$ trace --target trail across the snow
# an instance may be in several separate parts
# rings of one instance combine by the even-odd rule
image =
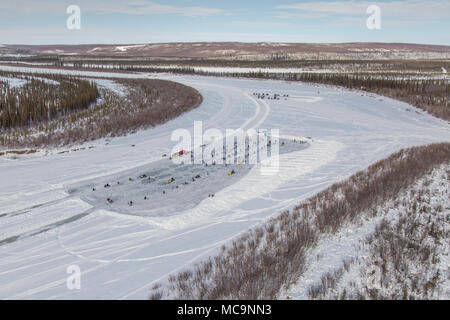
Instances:
[[[448,124],[398,101],[358,92],[292,83],[207,77],[179,76],[160,74],[159,78],[177,81],[198,89],[205,98],[201,106],[163,125],[124,137],[100,140],[91,144],[94,148],[59,154],[19,156],[15,159],[0,156],[0,299],[29,299],[33,298],[54,299],[146,299],[153,282],[165,279],[170,274],[217,252],[219,247],[243,231],[296,204],[303,199],[339,180],[404,147],[450,140],[450,133]],[[215,197],[202,200],[196,205],[167,216],[139,216],[107,210],[102,206],[85,202],[74,194],[69,195],[67,191],[70,187],[104,177],[119,176],[124,172],[161,160],[161,155],[170,152],[176,142],[170,140],[173,130],[181,128],[193,130],[194,121],[203,121],[203,131],[213,127],[225,133],[225,129],[279,129],[281,135],[292,137],[310,137],[310,146],[298,151],[281,154],[279,172],[274,176],[264,176],[256,165],[245,176],[216,193]],[[67,268],[75,264],[81,268],[81,290],[69,290],[66,285]],[[288,94],[289,98],[277,100],[257,99],[252,92]],[[114,74],[110,77],[150,77],[146,74]],[[77,72],[81,76],[95,76],[95,73]],[[102,81],[106,87],[110,82]]]

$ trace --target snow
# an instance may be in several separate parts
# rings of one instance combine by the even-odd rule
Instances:
[[[7,77],[0,76],[0,81],[5,81],[9,82],[10,88],[19,87],[27,83],[29,81],[21,78]],[[39,77],[32,77],[36,80],[39,80],[51,85],[59,85],[59,82],[50,79]]]
[[[139,68],[143,68],[166,69],[172,69],[174,70],[187,68],[192,69],[197,72],[212,73],[225,73],[223,74],[232,73],[289,73],[333,73],[334,71],[327,69],[313,70],[315,69],[291,68],[259,68],[237,67],[213,67],[199,66],[185,67],[177,65],[163,65],[147,66],[138,65],[132,67]]]
[[[127,92],[126,88],[122,85],[112,80],[102,79],[98,79],[84,78],[87,80],[91,80],[95,82],[99,87],[106,89],[120,96],[125,96]]]
[[[15,78],[6,77],[0,76],[0,81],[5,81],[9,83],[10,88],[20,87],[20,86],[24,85],[27,81],[23,79]]]
[[[114,78],[145,78],[145,75],[138,75],[130,73],[122,73],[100,72],[84,71],[72,70],[54,69],[44,68],[22,67],[10,66],[0,65],[0,70],[5,71],[21,72],[25,73],[38,74],[59,74],[75,76],[95,77]]]
[[[0,298],[7,299],[83,299],[146,299],[153,283],[186,266],[216,253],[220,246],[247,229],[292,206],[337,181],[404,147],[439,141],[450,141],[449,125],[404,103],[364,93],[329,87],[271,81],[159,74],[157,78],[177,81],[198,89],[205,99],[201,106],[163,125],[127,136],[100,140],[92,143],[95,148],[61,154],[51,153],[46,156],[20,157],[15,160],[0,158],[0,238],[20,236],[17,240],[0,245]],[[170,140],[173,129],[184,128],[192,131],[194,121],[203,121],[203,129],[216,128],[225,133],[225,129],[279,129],[283,136],[311,137],[309,148],[280,154],[280,167],[277,176],[263,176],[257,165],[231,184],[220,186],[213,199],[192,193],[192,204],[184,209],[176,197],[170,199],[178,207],[168,216],[158,216],[158,207],[148,215],[136,216],[131,208],[121,211],[124,207],[109,208],[92,200],[86,201],[73,188],[103,181],[112,183],[116,177],[127,177],[130,172],[141,173],[141,168],[154,166],[165,152],[169,154],[176,143]],[[77,264],[81,269],[81,290],[68,290],[66,286],[66,267]],[[61,70],[60,73],[88,76],[154,78],[156,75],[73,71]],[[290,94],[287,100],[259,100],[252,96],[252,92]],[[44,72],[30,67],[27,72]],[[26,216],[13,216],[24,211]]]
[[[345,226],[342,231],[332,236],[328,236],[322,239],[317,246],[307,255],[307,270],[291,288],[280,293],[280,299],[284,298],[305,300],[309,299],[308,294],[308,290],[312,285],[320,283],[323,275],[330,272],[332,273],[340,267],[344,261],[353,261],[353,259],[364,258],[368,253],[367,248],[361,248],[359,244],[375,231],[375,227],[381,222],[382,217],[377,217],[366,221],[362,225],[354,224]],[[347,275],[349,279],[355,279],[359,270],[354,269],[352,274]]]
[[[167,157],[160,160],[122,173],[96,179],[71,186],[68,192],[99,208],[135,215],[159,218],[159,225],[165,225],[169,229],[175,220],[182,222],[177,213],[185,211],[187,215],[204,211],[205,205],[209,210],[213,205],[220,209],[215,200],[222,202],[228,206],[234,202],[246,200],[235,197],[227,198],[228,193],[234,195],[239,192],[221,192],[216,196],[215,194],[225,188],[229,191],[233,188],[247,189],[253,185],[253,192],[263,194],[267,186],[272,186],[271,177],[264,178],[260,173],[261,167],[248,164],[248,156],[242,165],[231,166],[223,164],[207,165],[175,164]],[[303,154],[303,150],[308,147],[308,143],[301,143],[283,139],[284,146],[280,151],[281,161],[287,161],[287,157],[292,157],[292,161],[296,161],[296,156]],[[178,158],[188,161],[191,157],[191,153]],[[283,177],[282,172],[278,172],[278,181],[282,181]],[[106,202],[108,198],[114,200],[113,204]],[[173,177],[176,181],[167,183]],[[245,182],[239,181],[245,176]],[[214,195],[215,199],[210,198],[209,195]],[[133,202],[132,206],[129,205],[129,200]],[[234,174],[227,176],[233,170]]]
[[[366,264],[370,254],[366,239],[374,233],[377,226],[385,219],[391,223],[398,221],[402,213],[411,214],[407,209],[395,207],[394,202],[401,203],[410,198],[411,189],[420,192],[423,188],[423,183],[426,179],[431,178],[431,184],[426,188],[433,191],[434,198],[430,202],[430,206],[441,205],[445,208],[450,208],[450,199],[445,188],[448,187],[447,173],[449,166],[444,164],[405,190],[394,200],[385,203],[377,209],[378,214],[374,217],[364,212],[358,222],[348,224],[335,234],[322,236],[317,246],[308,253],[306,271],[294,285],[280,293],[279,299],[296,299],[305,300],[309,299],[308,290],[311,286],[321,284],[321,277],[328,273],[333,273],[341,267],[346,260],[350,267],[341,277],[332,293],[341,292],[345,288],[348,294],[353,290],[351,283],[366,284],[367,280],[361,270],[367,268]],[[443,242],[444,251],[440,256],[438,267],[443,279],[443,298],[448,299],[450,292],[450,281],[447,276],[450,260],[447,240]],[[444,210],[441,214],[445,216],[449,212]],[[423,275],[424,278],[432,278],[427,275]],[[326,298],[330,298],[329,294]]]
[[[123,46],[119,46],[115,47],[115,50],[122,51],[120,52],[125,52],[129,49],[144,47],[147,45],[143,44],[141,45],[133,45]]]
[[[36,80],[39,80],[51,85],[58,85],[61,84],[57,81],[45,78],[39,77],[32,77]]]
[[[0,60],[0,63],[7,64],[15,64],[22,65],[39,66],[52,66],[55,64],[52,62],[35,62],[17,61],[4,61]]]

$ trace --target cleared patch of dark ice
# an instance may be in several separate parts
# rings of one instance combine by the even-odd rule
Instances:
[[[206,198],[213,198],[218,192],[242,179],[252,168],[255,164],[249,164],[248,154],[246,151],[245,163],[237,164],[214,164],[210,163],[196,164],[177,164],[172,161],[169,154],[160,160],[146,165],[109,176],[94,179],[90,181],[68,186],[67,190],[71,195],[79,198],[96,207],[120,213],[139,216],[156,217],[172,216],[196,206]],[[279,139],[279,155],[302,150],[310,146],[307,142],[300,140]],[[271,154],[271,144],[267,148],[267,155]],[[181,156],[187,159],[192,155],[188,153]]]

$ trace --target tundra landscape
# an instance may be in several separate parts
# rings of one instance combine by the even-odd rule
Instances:
[[[65,44],[54,45],[44,42],[37,44],[3,44],[0,48],[0,299],[273,300],[446,300],[450,298],[449,248],[450,217],[450,46],[445,41],[438,44],[356,41],[337,43],[210,41]]]

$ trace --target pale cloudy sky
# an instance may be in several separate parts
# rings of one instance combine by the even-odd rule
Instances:
[[[133,0],[129,1],[119,0],[0,0],[0,44],[59,44],[181,42],[205,41],[286,42],[402,42],[450,45],[450,0],[337,1],[287,0],[220,0]],[[370,4],[377,4],[381,10],[381,30],[369,30],[366,26],[367,15],[366,10]],[[81,30],[67,30],[66,21],[69,16],[66,12],[68,5],[78,5],[81,10]]]

